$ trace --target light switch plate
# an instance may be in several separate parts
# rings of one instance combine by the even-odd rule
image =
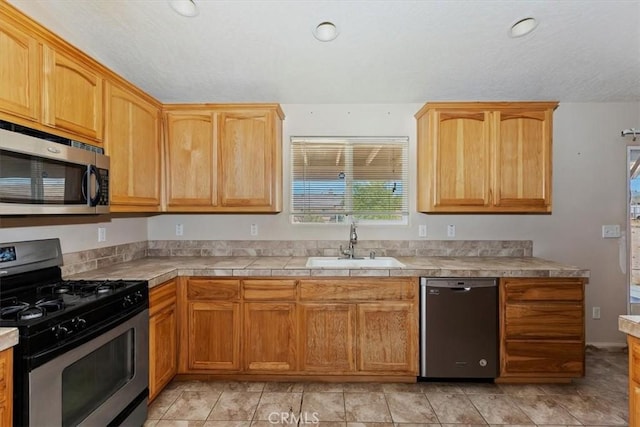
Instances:
[[[620,225],[603,225],[602,228],[602,237],[605,238],[617,238],[621,237],[621,232]]]
[[[427,237],[427,225],[423,224],[420,224],[418,230],[418,236],[421,237]]]

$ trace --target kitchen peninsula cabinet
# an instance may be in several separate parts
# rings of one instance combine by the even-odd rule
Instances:
[[[44,71],[43,90],[43,124],[88,138],[95,143],[101,143],[103,138],[103,78],[97,71],[69,54],[50,46],[44,45],[43,50]]]
[[[418,122],[418,210],[427,213],[551,213],[552,133],[552,116],[558,102],[460,102],[456,103],[428,103],[415,115]]]
[[[151,98],[146,98],[130,89],[107,81],[106,87],[105,130],[104,152],[111,158],[110,177],[110,212],[160,212],[161,168],[160,108]]]
[[[180,330],[181,343],[180,348],[179,372],[239,371],[241,367],[240,350],[241,326],[240,293],[240,281],[236,279],[194,278],[181,278],[182,282],[179,293],[179,299],[183,306],[180,318],[181,325]]]
[[[13,423],[13,349],[9,348],[0,352],[0,426],[11,426]]]
[[[282,128],[283,112],[277,104],[205,104],[200,106],[192,105],[166,105],[167,140],[166,144],[167,212],[241,212],[274,213],[282,210]]]
[[[567,381],[571,378],[584,376],[585,362],[584,306],[584,279],[576,278],[502,278],[500,282],[500,355],[500,381],[508,382],[543,381]]]
[[[38,122],[40,118],[41,98],[41,92],[40,85],[42,76],[41,59],[41,46],[35,38],[31,37],[27,31],[21,29],[0,12],[0,77],[0,119],[19,123],[27,126],[34,122]]]
[[[640,339],[630,334],[627,336],[629,360],[629,426],[637,426],[640,422]]]
[[[149,335],[149,401],[153,400],[171,380],[177,372],[177,352],[178,348],[177,333],[177,280],[173,279],[165,283],[151,289],[149,295],[149,314],[150,318]]]

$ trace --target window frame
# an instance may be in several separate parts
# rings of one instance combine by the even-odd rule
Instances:
[[[343,225],[353,221],[361,225],[388,226],[408,226],[410,214],[409,203],[409,158],[410,138],[406,136],[378,136],[374,137],[350,136],[291,136],[289,149],[290,171],[289,194],[290,198],[289,209],[289,222],[293,225]],[[295,158],[296,147],[303,143],[318,144],[330,144],[343,145],[351,149],[351,156],[344,156],[349,158],[349,163],[344,165],[347,182],[344,187],[352,188],[353,183],[358,181],[354,179],[353,174],[354,167],[353,148],[359,144],[394,145],[399,145],[401,150],[401,163],[402,168],[400,181],[402,190],[400,211],[387,211],[353,212],[353,190],[346,192],[343,199],[349,208],[345,209],[345,212],[324,212],[327,216],[331,215],[335,217],[335,221],[328,220],[320,221],[296,220],[304,215],[322,215],[322,212],[315,212],[311,211],[307,213],[294,209],[295,202],[296,182],[302,181],[294,179],[297,172]],[[396,215],[399,219],[383,219],[361,218],[362,215],[377,215]]]

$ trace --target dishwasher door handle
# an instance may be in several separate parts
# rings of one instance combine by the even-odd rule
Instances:
[[[452,290],[450,291],[459,292],[467,292],[471,290],[471,287],[456,287],[454,288],[448,288]]]

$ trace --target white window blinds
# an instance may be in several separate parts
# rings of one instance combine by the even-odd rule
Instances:
[[[318,137],[292,137],[291,142],[291,210],[293,223],[339,223],[346,222],[349,215],[358,222],[372,223],[403,224],[407,222],[408,210],[407,166],[408,162],[408,137],[342,138]]]

